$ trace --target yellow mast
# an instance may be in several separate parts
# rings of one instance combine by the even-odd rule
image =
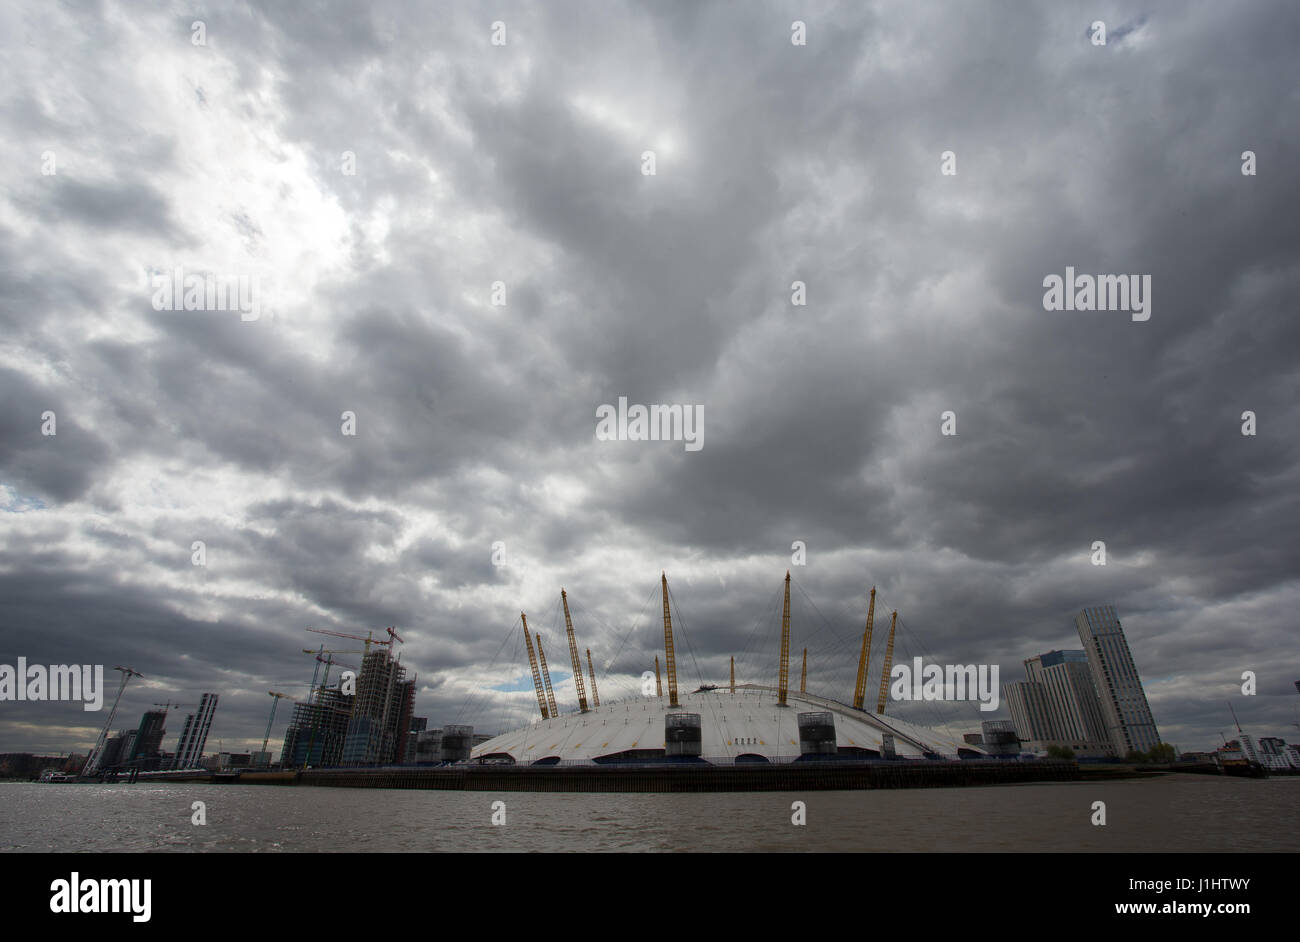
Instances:
[[[539,633],[536,637],[537,648],[537,652],[540,659],[541,670],[550,711],[553,717],[558,717],[558,712],[547,665]]]
[[[779,705],[783,706],[787,705],[788,679],[790,607],[790,575],[788,571],[785,578],[779,677]]]
[[[655,659],[656,694],[657,697],[662,697],[662,687],[659,658],[656,654]]]
[[[807,648],[803,648],[800,693],[802,694],[806,693],[807,665]]]
[[[895,637],[897,612],[895,610],[891,616],[891,623],[884,665],[882,671],[881,683],[877,710],[877,714],[883,714],[886,703]]]
[[[666,574],[661,574],[666,652],[666,666],[668,677],[670,704],[670,708],[679,708],[674,651]]]
[[[549,715],[541,678],[536,657],[526,621],[526,616],[521,611],[521,618],[534,685],[542,718],[547,719]]]
[[[865,690],[869,666],[870,649],[873,627],[874,607],[876,588],[872,587],[870,595],[869,608],[860,656],[854,698],[853,705],[855,709],[862,710],[864,704]]]
[[[586,713],[588,709],[584,682],[577,648],[565,590],[562,587],[562,600],[566,626],[568,643],[573,667],[575,685],[581,713]]]
[[[734,656],[731,656],[730,661],[730,693],[734,696],[735,688],[735,679],[734,660]]]
[[[591,653],[588,647],[586,651],[590,676],[593,699],[595,708],[599,706],[599,700],[594,671],[592,664]]]

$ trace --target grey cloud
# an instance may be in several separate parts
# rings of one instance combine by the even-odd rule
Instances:
[[[136,659],[178,690],[232,688],[227,739],[260,737],[268,685],[306,672],[304,626],[407,631],[404,661],[420,672],[419,712],[436,724],[471,715],[483,729],[525,721],[531,696],[492,692],[488,676],[524,670],[514,622],[522,608],[556,642],[558,586],[570,589],[582,645],[610,667],[601,692],[629,692],[662,643],[653,591],[666,568],[681,609],[683,681],[723,680],[732,654],[748,680],[774,677],[780,582],[796,538],[809,543],[809,565],[795,568],[795,648],[810,647],[810,675],[831,695],[848,696],[870,585],[906,625],[899,653],[999,662],[1008,680],[1028,654],[1077,643],[1069,615],[1085,603],[1118,606],[1165,737],[1191,749],[1216,742],[1222,689],[1252,664],[1269,676],[1249,722],[1285,735],[1297,550],[1296,263],[1300,218],[1291,174],[1300,144],[1286,94],[1297,85],[1300,17],[1284,2],[1231,11],[1206,3],[1124,17],[1080,7],[925,9],[647,4],[420,11],[394,5],[284,5],[207,17],[209,47],[189,46],[189,17],[141,15],[135,26],[166,54],[149,61],[150,88],[110,64],[135,53],[134,38],[109,20],[51,25],[97,54],[55,60],[49,101],[21,79],[2,137],[33,142],[21,159],[73,140],[114,174],[5,180],[6,222],[0,237],[0,320],[25,372],[1,371],[0,482],[52,504],[19,514],[5,557],[1,646],[16,651],[20,629],[111,663]],[[221,232],[267,253],[298,192],[343,210],[338,264],[308,286],[312,336],[228,316],[152,311],[147,294],[116,284],[135,257],[159,266]],[[302,154],[309,174],[255,205],[231,198],[208,220],[171,205],[186,143],[158,87],[203,88],[202,115],[259,133],[264,150],[209,155],[253,180],[269,161]],[[1043,311],[1041,279],[1066,267],[1153,275],[1153,316]],[[695,402],[705,406],[705,447],[594,440],[595,407],[625,394],[631,402]],[[59,449],[37,440],[41,408],[59,410]],[[670,136],[653,179],[640,176],[640,153]],[[195,573],[187,547],[200,537],[220,564]],[[955,711],[911,718],[970,726],[987,717]],[[71,742],[50,712],[40,749]],[[1111,45],[1091,47],[1087,25],[1106,18]],[[512,44],[491,47],[489,24],[505,19]],[[808,21],[808,47],[788,43],[793,18]],[[487,306],[488,286],[507,282],[509,306]],[[92,510],[56,519],[56,505],[81,498]],[[342,410],[358,413],[357,438],[339,434]],[[809,305],[790,306],[792,280],[808,283]],[[1257,151],[1259,175],[1242,177],[1239,154]],[[958,435],[939,435],[943,409],[957,412]],[[1110,565],[1089,564],[1095,539],[1107,541]],[[958,176],[939,175],[939,154],[956,152]],[[1259,435],[1239,434],[1245,409],[1258,413]],[[511,566],[491,566],[495,540],[505,542]],[[340,173],[342,151],[357,153],[357,175]],[[53,34],[31,36],[40,51],[63,48]]]

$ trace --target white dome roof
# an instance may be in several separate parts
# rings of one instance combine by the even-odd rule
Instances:
[[[848,705],[809,694],[787,693],[788,707],[777,706],[777,688],[753,685],[737,685],[734,695],[725,685],[679,695],[680,708],[670,710],[668,696],[638,697],[605,703],[586,712],[563,714],[496,737],[472,749],[471,759],[508,755],[518,764],[530,764],[542,759],[581,763],[638,750],[664,750],[665,716],[670,713],[693,713],[701,715],[701,757],[726,763],[742,755],[760,756],[772,762],[789,762],[800,756],[798,714],[823,711],[833,715],[837,747],[881,752],[883,734],[894,734],[896,755],[901,758],[920,758],[928,753],[956,759],[960,750],[983,755],[983,750],[953,738],[949,733],[901,721],[892,717],[853,709]]]

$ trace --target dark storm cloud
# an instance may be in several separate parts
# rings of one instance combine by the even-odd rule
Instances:
[[[224,738],[260,745],[267,686],[307,672],[305,626],[405,632],[404,661],[421,675],[417,710],[435,725],[471,715],[486,729],[526,720],[531,689],[515,700],[491,691],[527,664],[512,624],[525,609],[557,674],[569,673],[557,592],[565,585],[609,695],[632,693],[662,644],[656,589],[664,568],[681,609],[683,683],[723,680],[733,653],[745,680],[774,680],[781,581],[795,539],[808,543],[808,566],[795,568],[794,650],[808,645],[813,689],[848,697],[870,585],[879,586],[876,626],[896,607],[903,623],[898,655],[1001,663],[1003,680],[1017,679],[1024,656],[1078,643],[1070,615],[1085,604],[1116,604],[1165,738],[1191,749],[1214,742],[1220,707],[1248,668],[1267,674],[1251,723],[1276,734],[1287,724],[1297,570],[1297,375],[1300,218],[1289,171],[1300,163],[1293,107],[1300,19],[1288,5],[1020,8],[777,4],[749,8],[684,3],[440,9],[332,4],[175,15],[122,23],[98,6],[48,29],[24,20],[12,33],[62,55],[39,86],[15,47],[3,139],[18,142],[0,224],[1,474],[13,509],[3,548],[5,648],[32,630],[61,658],[132,664],[178,691],[223,690]],[[164,272],[211,251],[203,270],[270,265],[296,298],[251,324],[232,314],[153,310],[137,269]],[[1043,277],[1070,265],[1085,273],[1150,273],[1153,317],[1042,310]],[[705,447],[593,440],[596,406],[619,400],[703,405]],[[68,748],[86,741],[51,712],[18,718],[7,747]],[[904,709],[911,719],[973,725],[985,714]],[[39,413],[59,412],[57,449],[39,436]],[[61,176],[38,175],[44,148],[60,153]],[[489,45],[491,20],[507,22],[509,46]],[[789,45],[794,18],[808,23],[808,47]],[[206,18],[208,46],[190,44],[192,19]],[[1241,176],[1241,151],[1258,153],[1259,175]],[[1108,23],[1107,47],[1088,41],[1094,18]],[[645,149],[658,149],[658,175],[640,175]],[[509,285],[505,308],[487,302],[494,280]],[[208,543],[209,566],[189,564],[196,539]],[[940,176],[940,153],[956,152],[958,175]],[[1090,564],[1092,541],[1107,542],[1108,566]],[[794,280],[808,284],[808,306],[790,306]],[[1257,413],[1259,435],[1241,436],[1242,411]],[[956,412],[957,436],[939,435],[942,411]],[[357,436],[340,434],[343,411],[357,413]]]
[[[109,452],[108,444],[78,420],[75,402],[61,389],[42,388],[17,372],[0,368],[0,399],[5,405],[0,411],[0,470],[6,481],[21,490],[64,501],[76,499],[89,487]]]

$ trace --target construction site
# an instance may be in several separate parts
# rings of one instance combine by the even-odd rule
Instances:
[[[688,692],[680,688],[672,604],[666,574],[660,576],[664,645],[654,656],[653,686],[647,670],[638,693],[601,702],[591,650],[579,648],[566,590],[559,595],[576,705],[565,710],[558,701],[541,634],[530,629],[525,612],[518,621],[537,713],[525,726],[490,738],[475,735],[472,724],[445,725],[438,733],[436,760],[423,767],[406,765],[416,683],[393,650],[403,639],[390,627],[382,638],[312,628],[307,630],[359,643],[353,650],[302,649],[316,660],[307,698],[294,701],[279,770],[246,770],[209,774],[198,770],[144,773],[151,780],[355,787],[526,791],[724,791],[930,787],[1076,779],[1085,775],[1071,760],[1020,761],[995,754],[975,737],[910,722],[887,712],[890,676],[899,619],[893,610],[883,645],[875,638],[876,590],[872,588],[857,656],[852,697],[842,700],[808,691],[808,647],[802,650],[797,688],[791,684],[791,579],[787,572],[782,591],[776,685],[737,682],[734,655],[726,684],[702,683]],[[271,690],[272,708],[263,745],[266,749],[279,700],[289,695]],[[1136,770],[1088,770],[1086,777],[1125,777]],[[872,670],[873,642],[883,649],[883,660]],[[361,655],[359,667],[335,658]]]
[[[391,626],[386,639],[315,629],[309,631],[361,642],[361,650],[304,649],[304,653],[315,653],[316,667],[306,700],[295,702],[281,754],[281,766],[296,769],[349,765],[394,765],[403,763],[414,706],[416,676],[409,676],[392,649],[403,640]],[[335,655],[363,655],[358,669],[335,659]],[[344,668],[331,685],[328,675],[337,664]],[[286,696],[272,690],[273,699]]]

